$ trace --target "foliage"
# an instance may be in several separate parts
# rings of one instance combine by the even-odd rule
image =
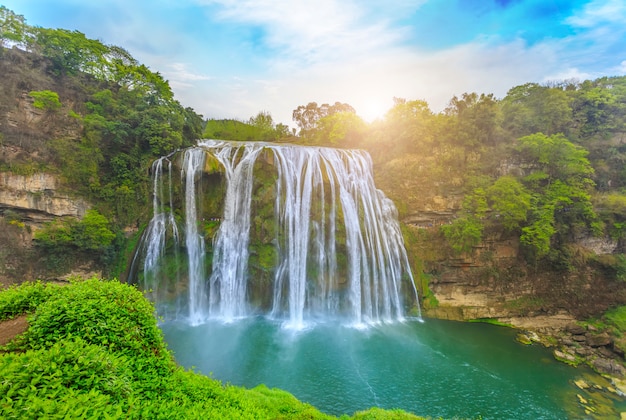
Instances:
[[[522,228],[521,242],[529,247],[539,256],[547,255],[550,248],[553,235],[558,234],[558,240],[566,241],[585,228],[592,230],[597,229],[597,217],[593,209],[589,192],[594,184],[591,178],[593,169],[586,157],[588,151],[568,141],[563,135],[547,136],[541,133],[519,138],[519,150],[521,158],[531,166],[534,170],[522,180],[532,194],[532,210],[528,225]]]
[[[597,213],[602,216],[602,218],[605,222],[607,232],[610,237],[617,240],[621,240],[626,239],[626,195],[615,193],[610,194],[605,194],[595,197],[595,205]]]
[[[82,261],[90,261],[97,264],[99,268],[108,273],[115,268],[115,264],[125,247],[126,239],[120,231],[114,232],[107,218],[95,210],[88,210],[81,221],[70,217],[56,219],[46,224],[34,233],[34,243],[48,269],[55,273],[64,273],[72,264]]]
[[[0,13],[1,42],[3,46],[11,43],[45,59],[50,64],[47,70],[53,74],[67,76],[69,81],[84,91],[89,97],[87,102],[75,104],[69,112],[84,127],[81,138],[53,138],[46,146],[51,148],[55,165],[61,170],[66,188],[99,204],[101,211],[119,225],[135,222],[143,213],[141,208],[146,201],[149,181],[147,174],[149,166],[154,158],[190,145],[202,135],[203,119],[190,108],[184,108],[174,98],[168,82],[158,73],[139,63],[123,48],[104,44],[100,41],[90,39],[80,32],[61,29],[52,29],[29,26],[24,19],[2,6]],[[33,106],[52,111],[61,107],[61,98],[53,90],[30,91],[35,101]],[[84,73],[93,76],[85,82]]]
[[[427,309],[435,308],[439,306],[439,302],[436,296],[430,288],[430,275],[423,273],[417,272],[416,275],[418,276],[421,296],[423,306]]]
[[[550,135],[561,133],[568,134],[572,128],[573,122],[572,109],[567,91],[561,88],[553,88],[535,83],[529,83],[510,89],[504,99],[502,108],[503,114],[504,128],[512,133],[515,138],[540,132]]]
[[[277,141],[290,136],[288,127],[283,124],[275,124],[270,113],[261,111],[255,116],[250,118],[248,122],[243,122],[235,120],[216,120],[212,119],[207,121],[203,133],[203,138],[240,141]]]
[[[354,108],[348,104],[344,103],[336,102],[332,105],[326,103],[319,105],[315,102],[309,102],[306,106],[302,105],[296,108],[292,113],[292,117],[300,129],[299,135],[303,137],[308,137],[315,131],[318,126],[318,122],[323,118],[338,113],[355,113]]]
[[[21,314],[32,312],[52,295],[59,286],[55,284],[38,282],[24,283],[19,286],[15,285],[3,290],[0,294],[0,320],[9,319]]]
[[[34,100],[33,105],[35,108],[42,109],[48,111],[54,111],[62,107],[62,105],[59,99],[58,93],[52,91],[46,90],[41,91],[33,91],[29,92],[29,96],[31,96]]]
[[[457,253],[469,252],[475,246],[479,244],[482,238],[483,226],[479,220],[470,216],[459,218],[450,224],[441,226],[441,230],[448,241],[453,250]]]
[[[606,270],[611,277],[621,281],[626,281],[626,255],[619,253],[611,254],[597,255],[593,257],[593,261],[597,263],[605,270]]]
[[[311,136],[305,141],[308,144],[324,146],[352,148],[357,147],[361,143],[366,131],[366,125],[364,121],[353,112],[336,112],[321,118],[317,121],[317,128]]]
[[[94,251],[102,251],[111,245],[116,235],[109,229],[109,221],[97,211],[92,209],[87,211],[80,222],[72,218],[64,219],[57,219],[44,225],[44,227],[35,233],[36,245],[52,250],[62,248],[73,248],[81,250]]]
[[[261,385],[250,390],[223,384],[215,380],[178,367],[166,347],[155,319],[153,306],[133,287],[117,282],[91,279],[52,289],[47,296],[38,300],[29,319],[29,329],[6,347],[0,357],[0,416],[7,419],[14,418],[228,418],[257,419],[261,418],[328,419],[332,418],[299,401],[289,393]],[[372,409],[358,414],[354,418],[418,418],[400,410],[388,411]],[[6,312],[4,293],[24,294],[23,301],[32,295],[32,285],[25,285],[0,293],[0,312]]]
[[[603,317],[607,322],[607,323],[616,327],[618,331],[622,332],[626,331],[626,306],[621,306],[612,309],[606,312]]]
[[[394,98],[394,105],[387,113],[383,122],[385,135],[389,140],[386,145],[387,148],[391,148],[396,153],[402,152],[423,153],[432,153],[435,149],[435,130],[434,123],[435,117],[425,101],[421,100],[417,100],[409,101],[403,98]],[[371,144],[370,147],[376,147],[376,144]],[[385,152],[389,153],[389,149]]]
[[[501,222],[505,229],[513,230],[519,227],[527,218],[527,214],[531,206],[531,195],[517,179],[511,176],[504,176],[499,178],[488,188],[486,192],[490,206],[495,214],[494,218]]]
[[[19,45],[27,44],[30,37],[28,24],[26,25],[24,16],[15,14],[15,13],[4,6],[0,4],[0,47],[5,47],[12,43]]]

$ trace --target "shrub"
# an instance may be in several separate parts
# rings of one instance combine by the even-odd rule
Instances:
[[[58,219],[48,223],[41,229],[35,233],[36,245],[52,250],[68,247],[73,247],[81,250],[96,251],[100,251],[110,246],[115,238],[115,234],[109,229],[109,221],[96,210],[88,210],[85,214],[82,220],[78,221],[74,219]]]
[[[118,282],[104,282],[94,278],[86,281],[76,282],[69,287],[63,287],[38,306],[37,310],[29,321],[31,326],[21,338],[20,345],[23,349],[32,348],[44,348],[52,345],[61,340],[80,337],[88,343],[102,346],[110,350],[133,356],[149,354],[156,355],[166,352],[161,333],[155,322],[153,305],[137,290]]]
[[[35,108],[42,109],[48,111],[54,111],[59,109],[62,105],[60,101],[57,93],[49,90],[44,90],[40,91],[33,91],[29,92],[29,96],[31,96],[34,100],[33,105]]]
[[[463,217],[456,220],[451,224],[441,226],[441,230],[446,238],[449,242],[453,250],[457,253],[469,252],[475,246],[479,244],[482,238],[483,226],[480,221],[472,217]]]
[[[23,283],[18,286],[12,286],[0,293],[0,320],[8,319],[21,314],[32,312],[50,297],[59,286],[55,284],[45,284],[41,282]]]

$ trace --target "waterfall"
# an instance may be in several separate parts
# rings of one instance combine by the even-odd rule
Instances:
[[[180,237],[173,213],[172,198],[172,168],[171,163],[165,156],[154,162],[152,166],[152,198],[153,216],[144,234],[140,249],[144,256],[143,267],[143,278],[140,283],[144,290],[148,290],[154,299],[158,299],[161,276],[159,276],[161,259],[165,253],[166,238],[169,229],[176,252],[178,252]],[[167,181],[163,182],[163,163],[167,161]],[[164,183],[169,187],[166,196],[163,190]],[[138,252],[133,260],[132,267],[136,264]]]
[[[210,278],[210,312],[229,321],[237,317],[241,317],[247,315],[246,302],[246,290],[249,237],[254,163],[262,148],[257,145],[246,147],[240,145],[226,146],[221,142],[212,143],[206,142],[201,150],[209,151],[224,167],[227,188],[223,215],[220,228],[215,242],[213,261],[213,271]]]
[[[186,267],[179,266],[178,281],[186,284],[187,298],[184,304],[190,323],[198,324],[210,317],[228,321],[259,313],[284,321],[287,326],[298,329],[319,319],[339,318],[356,325],[402,320],[405,315],[404,301],[407,295],[419,312],[417,295],[394,205],[374,184],[371,158],[365,151],[274,144],[259,142],[234,142],[206,140],[182,153],[181,181],[172,180],[170,160],[163,158],[153,164],[153,201],[154,215],[144,235],[140,250],[143,260],[143,279],[151,278],[152,288],[159,287],[160,263],[167,252],[181,252],[174,214],[183,215]],[[207,222],[208,215],[202,207],[218,202],[222,205],[218,228],[213,232]],[[218,179],[224,190],[223,197],[211,196],[207,185],[203,185],[202,179]],[[173,185],[185,193],[175,203],[172,198]],[[165,184],[168,192],[168,210],[163,207]],[[168,177],[163,176],[163,160],[168,162]],[[174,245],[168,248],[165,241],[172,241]],[[212,265],[210,273],[204,268]]]
[[[186,149],[183,158],[183,166],[181,174],[185,181],[185,242],[188,258],[188,273],[189,319],[192,324],[198,324],[205,318],[204,305],[206,298],[204,279],[205,275],[204,265],[205,257],[205,248],[203,238],[198,231],[198,215],[196,189],[196,180],[200,175],[204,166],[205,153],[199,148]]]

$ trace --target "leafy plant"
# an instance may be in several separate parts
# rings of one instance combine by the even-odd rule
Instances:
[[[59,286],[55,284],[38,282],[27,282],[20,285],[14,285],[4,290],[0,294],[0,320],[11,318],[18,315],[32,312],[52,295]]]
[[[483,227],[482,222],[470,216],[457,219],[451,224],[441,226],[441,230],[446,238],[449,242],[453,250],[457,253],[469,252],[473,247],[479,244],[482,237]]]
[[[110,246],[115,238],[115,234],[109,229],[109,221],[97,211],[92,209],[86,212],[82,220],[78,221],[72,218],[60,219],[47,223],[44,227],[35,233],[35,239],[37,245],[53,251],[58,251],[69,247],[89,251],[101,251]]]
[[[59,99],[58,93],[48,90],[44,90],[40,91],[33,91],[29,92],[29,96],[31,96],[34,100],[33,105],[35,108],[42,109],[48,111],[54,111],[62,107],[62,105]]]

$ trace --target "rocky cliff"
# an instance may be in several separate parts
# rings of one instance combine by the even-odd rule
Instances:
[[[74,106],[80,108],[86,97],[78,79],[50,75],[46,70],[48,64],[46,60],[19,50],[4,50],[0,57],[0,72],[3,76],[0,83],[0,229],[3,239],[0,244],[0,282],[4,283],[56,276],[39,264],[40,257],[33,249],[33,234],[44,223],[60,217],[81,218],[91,206],[88,201],[75,195],[64,184],[51,154],[50,142],[57,138],[80,138],[82,127],[78,120],[69,115]],[[34,100],[28,93],[38,90],[53,90],[59,93],[62,107],[54,112],[34,107]]]
[[[1,172],[0,177],[0,208],[11,211],[20,213],[24,220],[36,225],[44,221],[49,221],[56,217],[71,216],[79,218],[83,216],[89,205],[84,199],[71,197],[59,191],[60,181],[56,175],[49,173],[41,172],[30,175],[20,175],[9,172]]]

